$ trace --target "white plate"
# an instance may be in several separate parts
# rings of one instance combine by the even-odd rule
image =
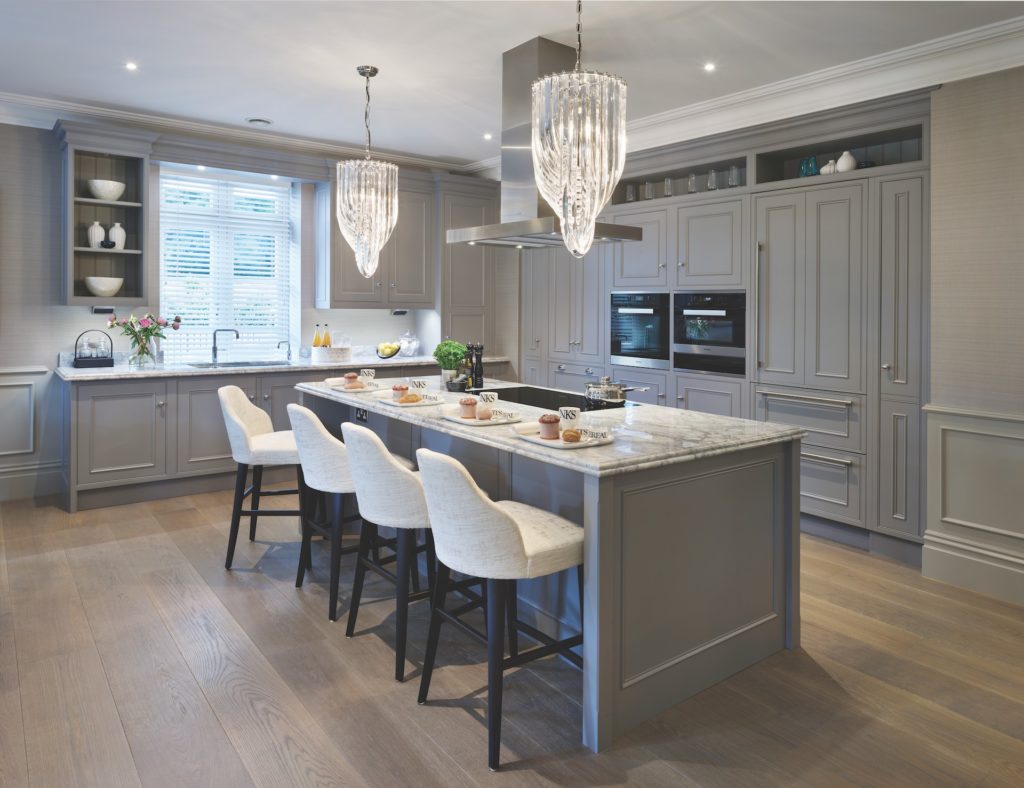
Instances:
[[[571,443],[564,442],[560,438],[556,440],[543,439],[539,436],[540,428],[539,424],[532,423],[511,427],[510,431],[517,436],[532,443],[554,449],[571,450],[587,448],[605,445],[612,443],[614,439],[610,434],[608,438],[599,440],[583,437],[579,442]]]
[[[514,424],[522,421],[522,416],[518,415],[513,418],[505,418],[501,419],[493,418],[490,420],[466,419],[459,416],[459,409],[457,405],[452,408],[448,408],[442,415],[442,418],[447,420],[467,426],[476,427],[482,427]]]
[[[374,383],[367,383],[364,389],[345,389],[345,384],[341,383],[337,384],[327,383],[334,390],[346,394],[357,395],[372,394],[379,393],[384,390],[384,386]]]
[[[380,401],[385,404],[401,408],[413,408],[418,407],[439,406],[445,404],[443,400],[432,401],[426,400],[421,400],[420,402],[408,403],[401,403],[393,399],[392,395],[389,391],[386,396],[381,396]]]

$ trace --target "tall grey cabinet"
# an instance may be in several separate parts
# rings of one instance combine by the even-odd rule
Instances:
[[[490,247],[464,244],[444,244],[444,236],[447,229],[493,224],[497,219],[497,196],[492,184],[478,188],[460,181],[457,185],[445,186],[441,193],[440,204],[442,228],[441,276],[442,288],[441,310],[442,316],[442,336],[468,341],[482,342],[487,346],[495,346],[493,315],[487,308],[493,301],[495,252]]]

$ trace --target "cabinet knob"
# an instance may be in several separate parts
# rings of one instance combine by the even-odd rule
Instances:
[[[888,364],[883,364],[881,365],[881,369],[886,371],[891,370],[892,366],[893,365],[886,363]]]
[[[266,401],[270,400],[271,396],[269,393],[265,393],[267,394],[263,394],[263,400]]]
[[[559,364],[556,368],[560,371],[566,370],[564,369],[566,368],[564,364]]]
[[[249,397],[250,401],[254,403],[255,401],[255,395],[249,395]]]
[[[377,282],[375,286],[378,288],[380,288],[382,287],[382,283],[381,282]]]
[[[396,287],[396,283],[392,282],[390,286],[391,288],[395,288]]]
[[[657,398],[662,399],[666,398],[666,394],[664,393],[658,393],[657,396]]]
[[[664,263],[659,263],[658,266],[659,269],[664,269],[666,266],[666,264]]]
[[[158,401],[157,403],[157,407],[160,408],[161,408],[165,407],[166,403],[165,401]]]
[[[685,402],[686,398],[685,395],[681,395],[676,397],[676,400],[680,402]]]
[[[588,368],[585,369],[586,374],[593,374],[593,369],[588,367]]]
[[[681,268],[685,267],[685,263],[683,262],[678,262],[677,265],[677,267]]]

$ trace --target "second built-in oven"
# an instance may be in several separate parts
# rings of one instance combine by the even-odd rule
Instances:
[[[612,364],[660,369],[670,369],[670,331],[671,310],[669,293],[629,292],[615,292],[610,295],[610,360]]]
[[[721,374],[745,375],[746,313],[746,294],[742,291],[721,291],[717,292],[678,292],[674,294],[673,368]]]

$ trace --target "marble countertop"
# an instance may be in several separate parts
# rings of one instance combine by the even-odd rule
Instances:
[[[669,465],[754,447],[799,439],[806,433],[799,428],[650,405],[583,413],[584,424],[609,425],[615,439],[611,444],[576,450],[548,448],[518,438],[509,425],[471,427],[441,418],[441,406],[409,408],[398,408],[383,401],[391,395],[350,394],[318,382],[298,384],[297,389],[305,393],[359,407],[400,420],[593,476],[607,476]],[[523,415],[524,423],[535,419],[546,410],[519,404],[509,404]],[[465,394],[439,392],[444,404],[454,404]],[[486,388],[495,391],[520,384],[496,382]],[[429,390],[440,392],[440,384],[432,381]],[[378,378],[388,388],[388,380]]]
[[[196,368],[185,363],[159,364],[139,369],[123,363],[104,368],[77,368],[70,366],[59,366],[54,370],[60,378],[73,382],[120,380],[132,380],[152,378],[201,376],[208,375],[257,374],[311,371],[322,371],[325,378],[340,371],[367,368],[379,369],[389,367],[419,366],[432,367],[434,372],[440,372],[436,360],[429,355],[405,356],[398,356],[387,359],[380,359],[375,356],[355,357],[350,362],[328,365],[314,364],[308,359],[301,359],[289,362],[283,360],[277,364],[243,367]],[[507,363],[511,359],[503,356],[484,357],[485,372],[488,364]]]

